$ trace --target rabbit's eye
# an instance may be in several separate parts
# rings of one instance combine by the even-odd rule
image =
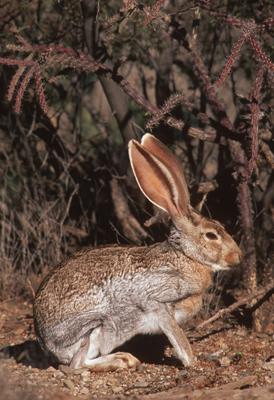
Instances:
[[[205,234],[208,239],[213,240],[217,240],[218,238],[218,237],[214,232],[208,231],[210,232],[206,232],[206,234]]]

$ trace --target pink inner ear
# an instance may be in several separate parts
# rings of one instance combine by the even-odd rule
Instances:
[[[139,187],[145,196],[154,204],[165,211],[169,213],[172,218],[179,214],[176,206],[173,201],[173,197],[172,188],[166,174],[164,173],[165,167],[157,158],[152,155],[137,142],[133,139],[129,144],[129,153],[132,169]]]
[[[187,215],[189,211],[190,197],[186,181],[183,172],[181,164],[175,155],[161,142],[151,134],[145,134],[142,139],[142,143],[143,147],[149,151],[149,153],[153,155],[162,162],[168,170],[174,184],[174,200],[178,209],[182,214]]]

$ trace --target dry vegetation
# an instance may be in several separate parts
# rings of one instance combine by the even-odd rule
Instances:
[[[239,321],[253,326],[258,330],[271,328],[270,298],[273,291],[272,281],[274,248],[273,239],[274,214],[273,95],[274,82],[273,45],[273,4],[272,0],[220,1],[215,0],[185,1],[98,1],[90,0],[48,1],[38,0],[30,2],[13,0],[0,5],[1,54],[0,61],[1,88],[0,101],[0,298],[4,300],[24,295],[30,298],[47,270],[80,246],[110,243],[148,243],[165,238],[164,225],[157,223],[157,217],[137,189],[130,174],[126,150],[128,141],[149,130],[174,149],[181,159],[189,182],[194,202],[204,204],[204,212],[221,221],[241,244],[245,256],[242,266],[234,276],[229,276],[209,294],[205,315],[216,311],[220,297],[226,306],[243,297],[243,289],[249,293],[244,308],[235,315]],[[252,299],[258,290],[260,296]]]
[[[36,288],[36,275],[43,273],[80,245],[113,242],[147,242],[164,237],[155,226],[146,231],[141,225],[153,213],[135,191],[128,169],[125,144],[133,137],[141,136],[146,127],[167,143],[174,143],[185,168],[194,198],[198,202],[208,194],[205,211],[220,219],[241,241],[245,255],[241,277],[237,276],[238,286],[253,292],[271,277],[273,250],[273,172],[274,157],[272,151],[273,64],[271,60],[273,25],[270,2],[264,0],[254,3],[229,1],[225,7],[218,1],[175,2],[148,2],[141,5],[136,1],[110,2],[83,1],[81,9],[79,1],[60,2],[4,3],[0,9],[2,45],[1,138],[1,196],[0,200],[1,222],[1,281],[0,290],[2,298],[17,295]],[[35,24],[30,23],[34,14]]]

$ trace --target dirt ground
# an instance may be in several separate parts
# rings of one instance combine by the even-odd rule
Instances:
[[[274,399],[274,358],[273,337],[269,334],[257,334],[237,325],[220,321],[211,326],[198,331],[193,330],[188,332],[197,360],[195,367],[184,369],[172,354],[172,350],[161,336],[149,336],[135,339],[126,347],[143,362],[137,370],[123,370],[105,373],[92,373],[87,370],[77,370],[73,373],[69,368],[56,366],[42,353],[35,339],[32,316],[32,307],[30,303],[17,301],[0,302],[0,399],[73,399],[174,399],[235,398],[231,395],[223,395],[214,388],[226,392],[232,388],[237,399]],[[253,388],[252,395],[246,387]],[[241,393],[246,393],[245,397],[241,397]]]

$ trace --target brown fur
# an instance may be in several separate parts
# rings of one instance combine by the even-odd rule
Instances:
[[[211,284],[211,270],[203,265],[189,259],[182,253],[173,249],[165,242],[163,243],[150,246],[137,247],[121,246],[107,246],[96,248],[84,248],[54,269],[46,278],[42,283],[37,293],[35,303],[35,310],[39,310],[39,314],[43,315],[47,312],[47,323],[51,324],[61,319],[67,314],[72,314],[87,310],[91,308],[96,299],[96,291],[103,285],[106,280],[110,280],[114,277],[119,276],[131,275],[138,271],[152,270],[156,270],[162,265],[171,264],[182,276],[185,281],[196,279],[195,280],[200,288],[199,292],[202,294]]]

